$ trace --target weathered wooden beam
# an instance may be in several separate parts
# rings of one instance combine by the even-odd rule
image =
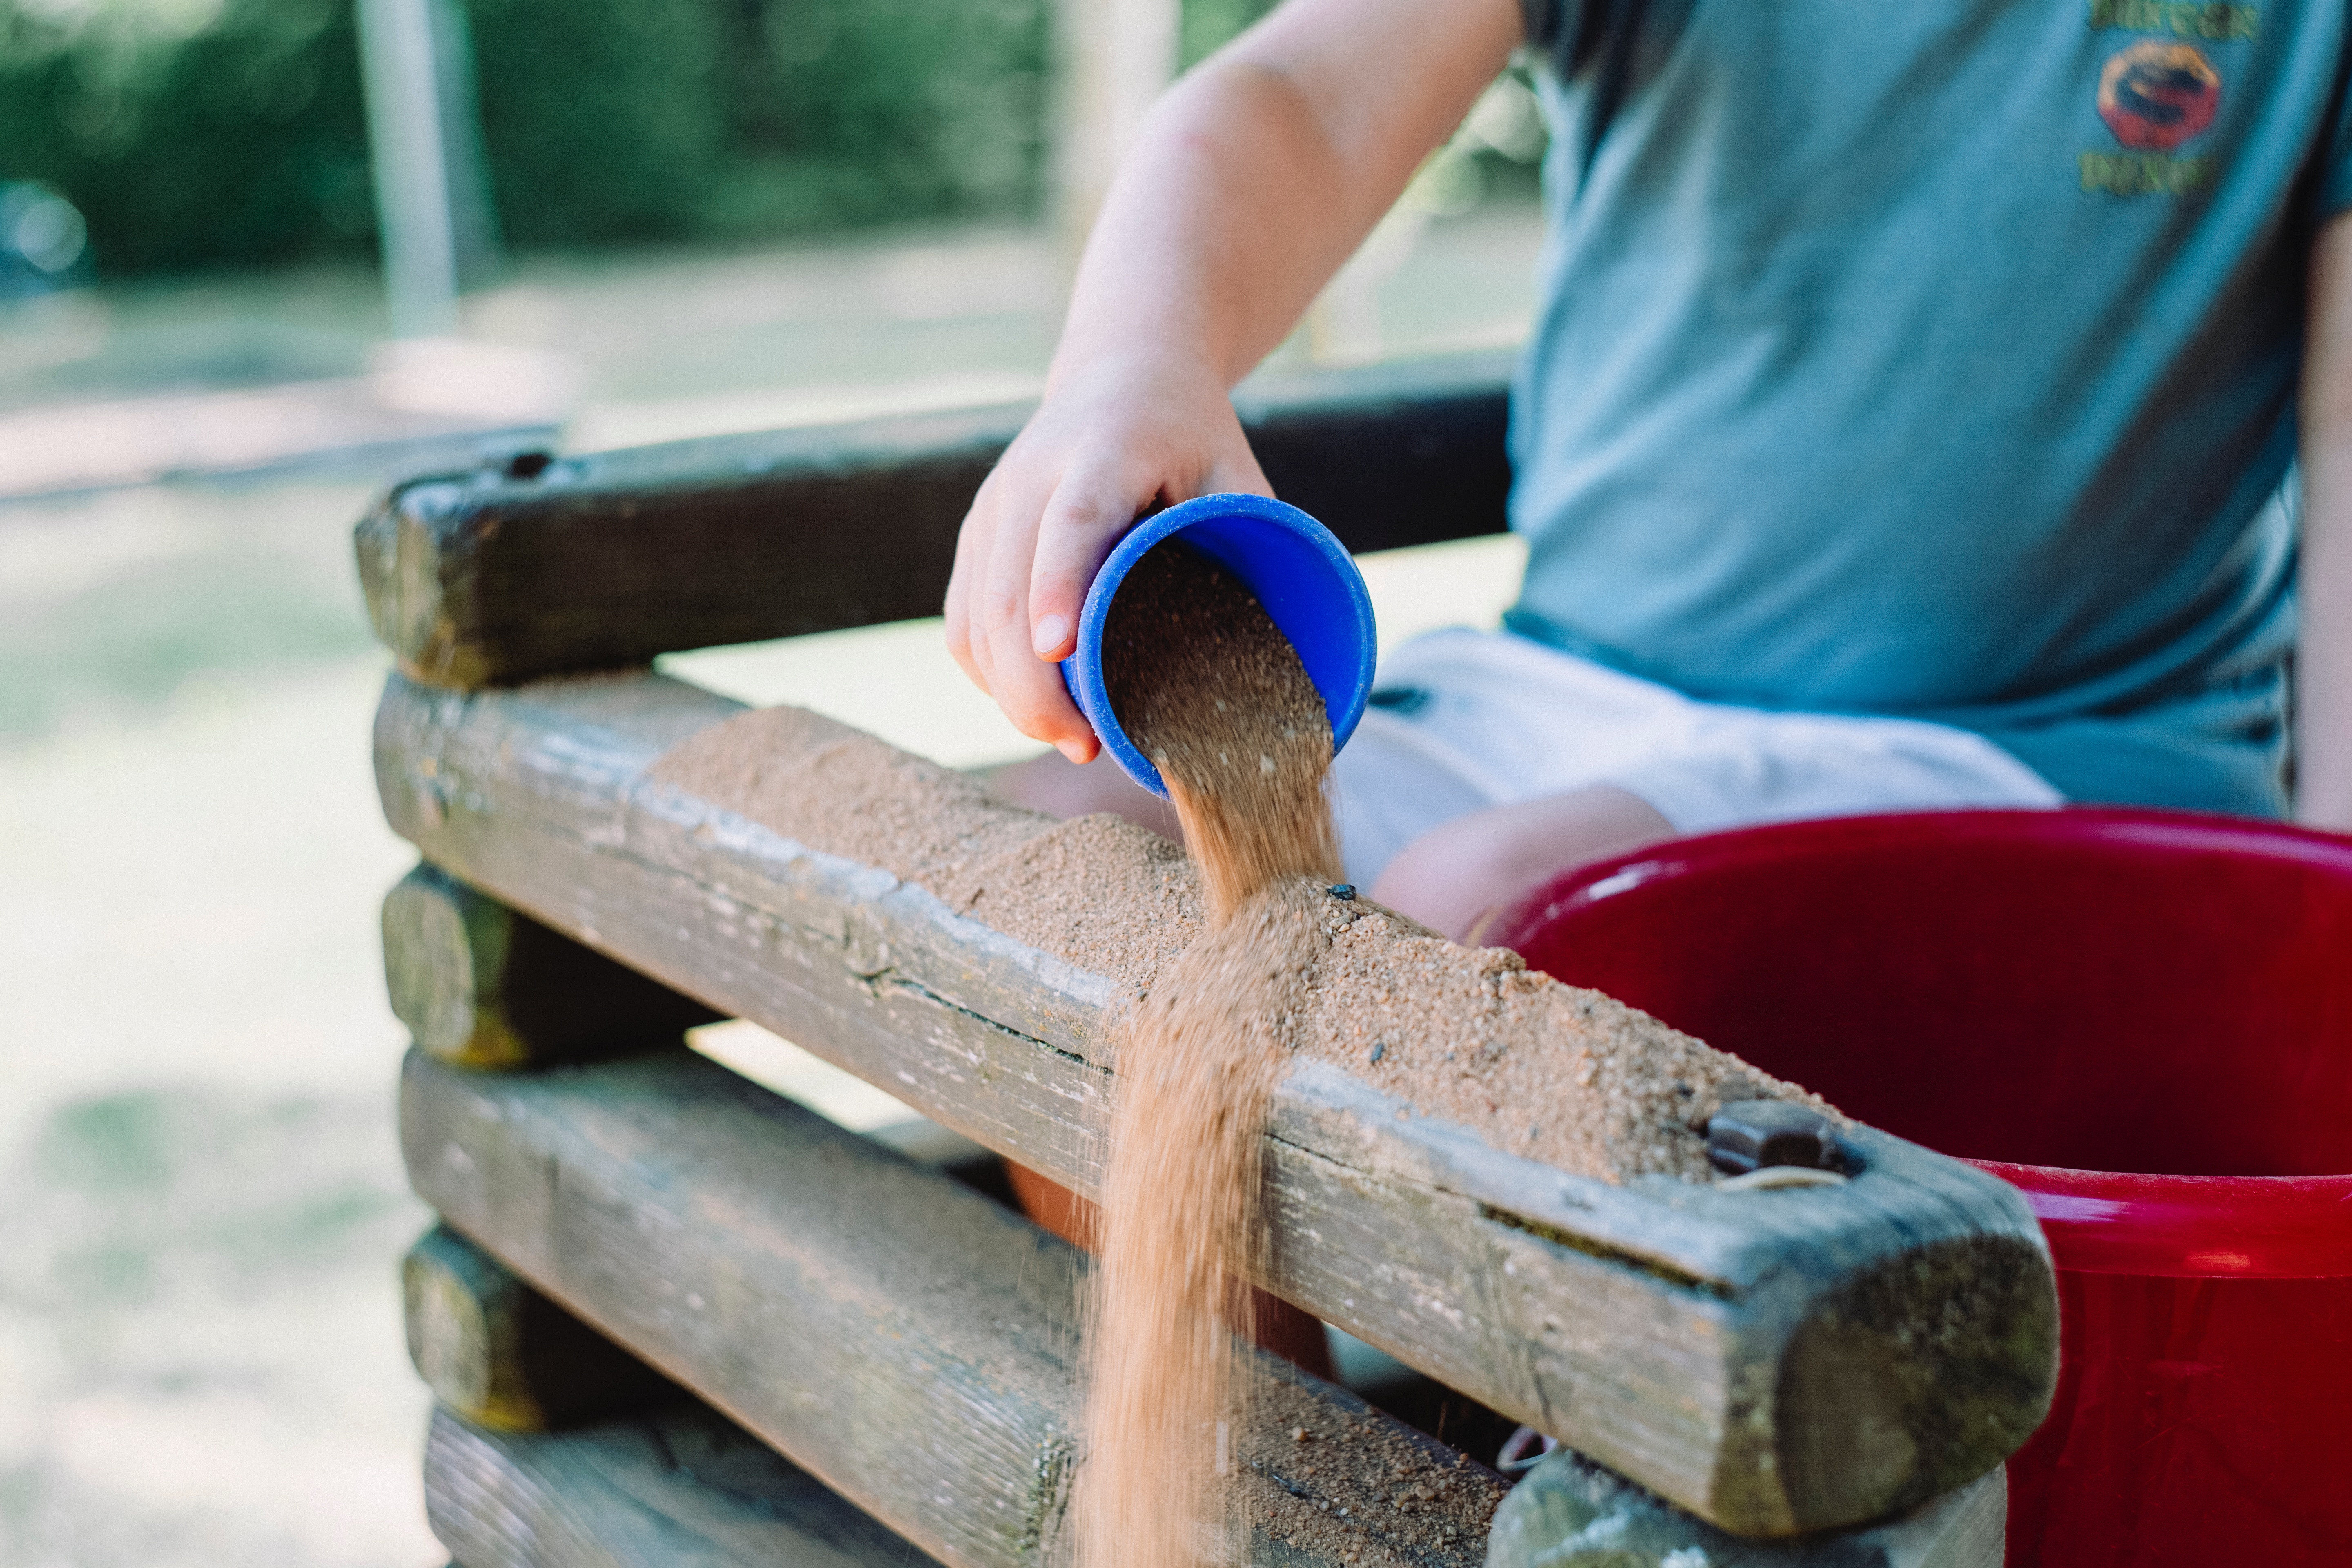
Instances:
[[[412,1054],[403,1080],[401,1137],[420,1194],[534,1281],[948,1563],[1037,1565],[1057,1558],[1066,1489],[1076,1463],[1081,1256],[1013,1214],[697,1058],[679,1053],[550,1075],[499,1076],[460,1073]],[[1236,1445],[1260,1563],[1476,1564],[1486,1560],[1486,1520],[1504,1494],[1498,1477],[1338,1390],[1260,1353],[1248,1365],[1256,1417]],[[1741,1542],[1574,1456],[1551,1463],[1559,1500],[1521,1510],[1513,1539],[1534,1552],[1578,1530],[1616,1547],[1601,1520],[1621,1515],[1631,1534],[1612,1567],[1836,1568],[1875,1563],[1992,1568],[2000,1548],[1962,1530],[1999,1491],[1999,1473],[1900,1523],[1847,1535],[1788,1543]],[[1951,1537],[1979,1542],[1970,1553],[1932,1560],[1909,1551]]]
[[[403,1079],[400,1128],[412,1184],[420,1194],[534,1285],[747,1426],[828,1485],[942,1561],[972,1568],[1028,1567],[1054,1558],[1076,1458],[1081,1256],[1016,1214],[684,1051],[544,1075],[470,1075],[411,1054]],[[1256,1420],[1236,1446],[1262,1555],[1321,1565],[1376,1544],[1404,1563],[1474,1568],[1501,1483],[1493,1474],[1270,1356],[1249,1362]],[[1400,1488],[1445,1491],[1448,1507],[1399,1510],[1388,1505]]]
[[[426,1445],[424,1479],[428,1522],[441,1542],[465,1568],[935,1568],[932,1560],[706,1406],[688,1402],[568,1434],[512,1434],[486,1429],[446,1410],[435,1413]]]
[[[1973,1169],[1864,1128],[1849,1138],[1866,1167],[1851,1184],[1798,1191],[1732,1192],[1654,1176],[1614,1186],[1496,1152],[1465,1131],[1420,1117],[1336,1068],[1301,1061],[1275,1092],[1266,1144],[1272,1290],[1736,1532],[1778,1534],[1882,1518],[1975,1479],[2021,1441],[2045,1411],[2055,1366],[2055,1292],[2041,1231],[2015,1191]],[[928,889],[807,847],[647,776],[660,753],[739,708],[661,677],[625,676],[463,696],[392,680],[378,718],[379,792],[394,826],[463,877],[730,1013],[750,1017],[901,1097],[924,1113],[1084,1193],[1098,1190],[1113,1028],[1129,996],[1109,979],[950,912]],[[919,821],[929,797],[887,802]]]
[[[418,1239],[403,1261],[404,1306],[409,1358],[440,1403],[478,1425],[510,1432],[541,1431],[637,1408],[676,1394],[667,1379],[549,1300],[471,1241],[441,1225]]]
[[[474,1068],[510,1068],[578,1060],[674,1042],[682,1031],[719,1018],[710,1009],[456,880],[434,866],[421,865],[393,888],[384,900],[381,927],[392,1012],[408,1027],[419,1047],[440,1059]]]
[[[456,689],[505,683],[541,675],[642,664],[663,653],[938,615],[960,522],[980,483],[1027,415],[1025,405],[694,441],[562,460],[521,479],[496,469],[396,486],[358,525],[355,548],[371,616],[378,635],[415,679]],[[1254,446],[1276,492],[1326,521],[1354,550],[1368,551],[1502,531],[1509,474],[1504,449],[1507,356],[1484,354],[1254,384],[1235,398]]]
[[[1739,1540],[1698,1524],[1661,1500],[1631,1488],[1580,1456],[1564,1448],[1547,1458],[1525,1475],[1497,1511],[1484,1568],[1762,1568],[1796,1560],[1854,1568],[1996,1568],[2005,1560],[2006,1472],[2000,1467],[1961,1489],[1929,1502],[1899,1521],[1793,1548]]]

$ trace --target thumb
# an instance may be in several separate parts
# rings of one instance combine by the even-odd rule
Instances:
[[[1112,548],[1157,495],[1157,484],[1135,479],[1108,463],[1075,465],[1065,476],[1040,520],[1029,596],[1033,646],[1039,658],[1059,661],[1076,648],[1077,621],[1088,590]]]

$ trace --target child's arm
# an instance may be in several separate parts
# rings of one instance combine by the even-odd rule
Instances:
[[[1229,388],[1274,347],[1507,61],[1522,31],[1516,0],[1292,0],[1175,86],[1151,113],[1111,189],[1087,247],[1043,405],[979,492],[962,527],[945,611],[950,650],[1023,731],[1084,763],[1098,747],[1052,666],[1074,647],[1076,616],[1092,576],[1117,539],[1147,506],[1220,490],[1267,489],[1228,401]]]
[[[2305,364],[2301,396],[2301,473],[2304,493],[2298,600],[2300,632],[2297,669],[2298,748],[2297,819],[2308,825],[2340,831],[2352,830],[2352,214],[2330,223],[2315,246],[2310,282]]]

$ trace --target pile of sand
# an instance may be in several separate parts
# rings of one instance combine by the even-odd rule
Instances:
[[[1110,975],[1141,993],[1149,989],[1161,962],[1184,951],[1206,926],[1198,875],[1180,845],[1107,815],[1063,822],[1005,802],[971,776],[911,755],[838,722],[797,708],[750,711],[698,733],[663,757],[649,775],[762,825],[812,849],[877,867],[930,890],[953,910],[1086,970]]]
[[[1324,898],[1321,924],[1325,943],[1308,956],[1305,1009],[1285,1045],[1342,1067],[1424,1114],[1475,1130],[1493,1145],[1568,1171],[1614,1182],[1659,1172],[1699,1182],[1710,1177],[1699,1129],[1723,1100],[1759,1097],[1811,1100],[1810,1096],[1607,996],[1533,973],[1508,950],[1462,948],[1368,900]],[[1060,822],[1003,801],[971,777],[912,756],[841,724],[795,709],[752,710],[698,734],[664,757],[653,775],[818,850],[874,865],[930,889],[950,908],[1078,967],[1110,976],[1139,999],[1208,927],[1199,876],[1180,847],[1109,816]]]

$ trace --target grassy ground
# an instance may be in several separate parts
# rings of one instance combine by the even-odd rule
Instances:
[[[395,1260],[428,1217],[404,1189],[390,1114],[403,1033],[383,1006],[375,924],[380,896],[414,860],[381,823],[368,763],[369,719],[387,663],[368,637],[350,565],[348,533],[373,483],[359,477],[140,489],[0,508],[0,1568],[301,1563],[314,1568],[432,1568],[445,1559],[424,1524],[416,1466],[426,1403],[402,1350]],[[857,409],[861,387],[1034,378],[1048,334],[1003,278],[954,301],[932,251],[894,260],[868,250],[828,265],[778,258],[770,269],[808,319],[768,302],[745,258],[587,267],[594,289],[538,281],[571,317],[539,332],[627,335],[658,359],[659,325],[705,312],[677,363],[629,366],[617,348],[580,432],[625,440]],[[950,665],[930,624],[681,657],[678,671],[756,701],[801,700],[960,765],[1005,759],[1027,749]],[[1527,247],[1518,228],[1463,229],[1399,277],[1400,340],[1416,348],[1491,340],[1525,304],[1496,283]],[[1370,563],[1385,632],[1493,615],[1517,575],[1513,545],[1492,541]],[[720,353],[756,306],[768,324]],[[876,349],[860,362],[852,331],[862,318]]]
[[[402,1182],[388,1114],[401,1036],[383,1006],[373,943],[373,900],[410,860],[374,813],[364,725],[385,661],[367,645],[341,536],[363,491],[310,486],[257,492],[142,491],[6,517],[0,533],[0,949],[11,955],[0,1005],[0,1563],[161,1564],[260,1561],[420,1566],[438,1561],[417,1500],[415,1452],[426,1405],[404,1362],[393,1263],[425,1217]]]

